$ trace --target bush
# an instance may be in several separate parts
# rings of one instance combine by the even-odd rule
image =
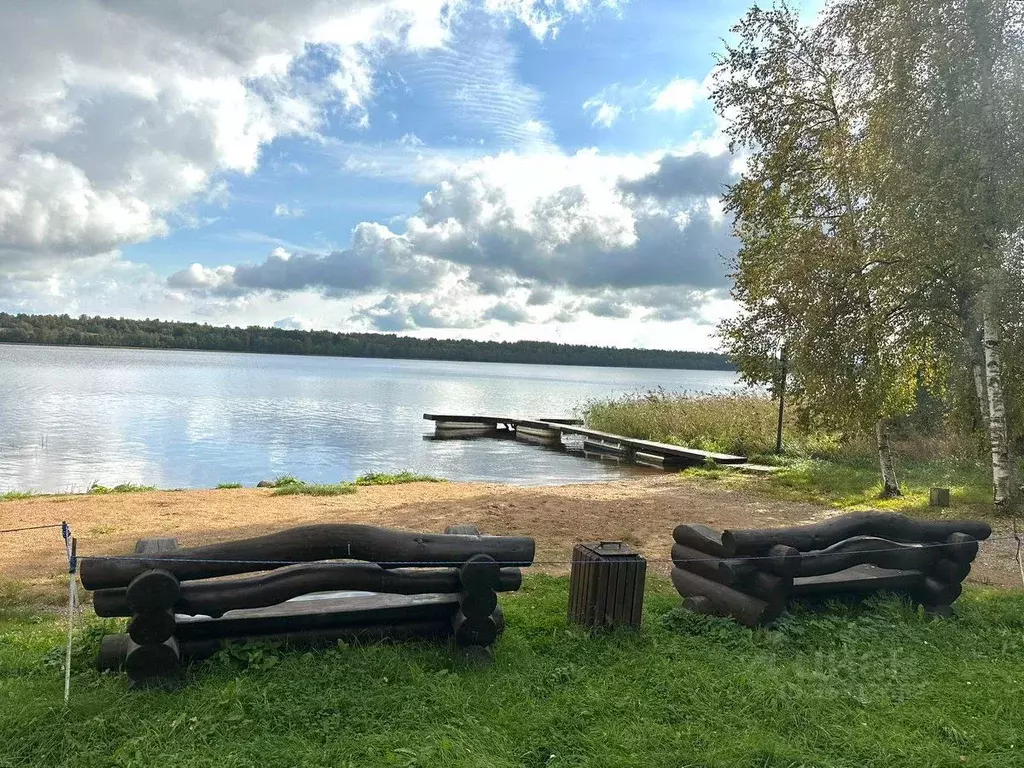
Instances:
[[[355,493],[357,487],[352,483],[320,484],[308,484],[300,482],[293,482],[282,485],[278,485],[273,492],[274,496],[289,495],[332,496]]]
[[[400,472],[391,474],[387,473],[369,473],[361,475],[355,482],[356,485],[368,486],[375,485],[390,485],[420,482],[429,482],[434,483],[446,481],[430,476],[417,474],[407,471]]]

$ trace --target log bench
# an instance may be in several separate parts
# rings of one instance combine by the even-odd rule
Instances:
[[[97,662],[100,669],[124,669],[135,682],[146,682],[175,675],[184,662],[206,658],[231,644],[274,640],[298,647],[339,641],[449,639],[460,647],[489,647],[506,626],[497,593],[518,590],[522,582],[521,567],[532,565],[536,544],[528,537],[482,535],[473,525],[450,526],[444,534],[411,533],[362,525],[308,525],[265,536],[185,549],[173,538],[141,539],[130,556],[82,558],[80,570],[83,587],[93,591],[93,608],[99,617],[129,617],[127,632],[103,637]]]
[[[682,524],[673,529],[672,580],[686,608],[701,613],[728,616],[749,627],[768,625],[782,612],[790,599],[823,599],[843,595],[861,596],[889,589],[908,596],[932,615],[949,616],[978,550],[978,543],[992,534],[988,523],[972,521],[921,521],[890,513],[858,512],[836,517],[818,524],[774,529],[717,531],[704,525]]]

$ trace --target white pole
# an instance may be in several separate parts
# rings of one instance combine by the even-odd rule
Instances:
[[[67,641],[65,665],[64,698],[65,704],[69,702],[71,669],[72,641],[74,610],[76,599],[76,575],[74,571],[69,572],[69,601],[67,621]]]

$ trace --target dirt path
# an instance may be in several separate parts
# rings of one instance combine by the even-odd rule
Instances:
[[[536,488],[474,483],[418,483],[398,486],[360,487],[357,494],[334,497],[274,496],[270,490],[245,489],[156,492],[99,496],[47,497],[0,503],[0,530],[67,520],[77,535],[80,556],[129,553],[138,537],[172,535],[188,546],[267,533],[296,525],[320,522],[356,522],[413,530],[439,532],[452,523],[472,523],[491,534],[522,533],[536,538],[538,567],[550,572],[566,572],[573,545],[580,540],[623,539],[651,559],[653,569],[667,574],[672,527],[681,522],[703,523],[721,529],[732,527],[769,527],[817,521],[834,513],[816,505],[772,500],[699,480],[681,481],[674,477],[653,476],[606,483]],[[22,580],[43,587],[54,584],[63,567],[63,544],[57,529],[0,536],[0,577]],[[1005,586],[1021,586],[1012,541],[985,542],[970,579]]]

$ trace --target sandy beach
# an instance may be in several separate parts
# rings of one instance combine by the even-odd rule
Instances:
[[[650,559],[652,571],[667,573],[672,528],[680,522],[703,523],[717,528],[783,526],[817,521],[837,513],[816,505],[779,501],[697,480],[688,481],[666,476],[651,476],[606,483],[535,487],[472,483],[414,483],[405,485],[360,487],[356,494],[332,497],[278,496],[265,489],[159,491],[125,494],[40,497],[0,503],[0,529],[67,521],[77,537],[79,556],[129,553],[138,537],[175,536],[183,547],[259,535],[302,524],[336,522],[363,523],[409,530],[440,532],[451,523],[471,523],[491,534],[517,533],[533,536],[537,542],[537,570],[565,574],[575,542],[606,539],[626,541]],[[0,544],[0,575],[49,592],[65,568],[59,528],[5,535]],[[1021,587],[1012,539],[984,542],[970,577],[975,582]]]

